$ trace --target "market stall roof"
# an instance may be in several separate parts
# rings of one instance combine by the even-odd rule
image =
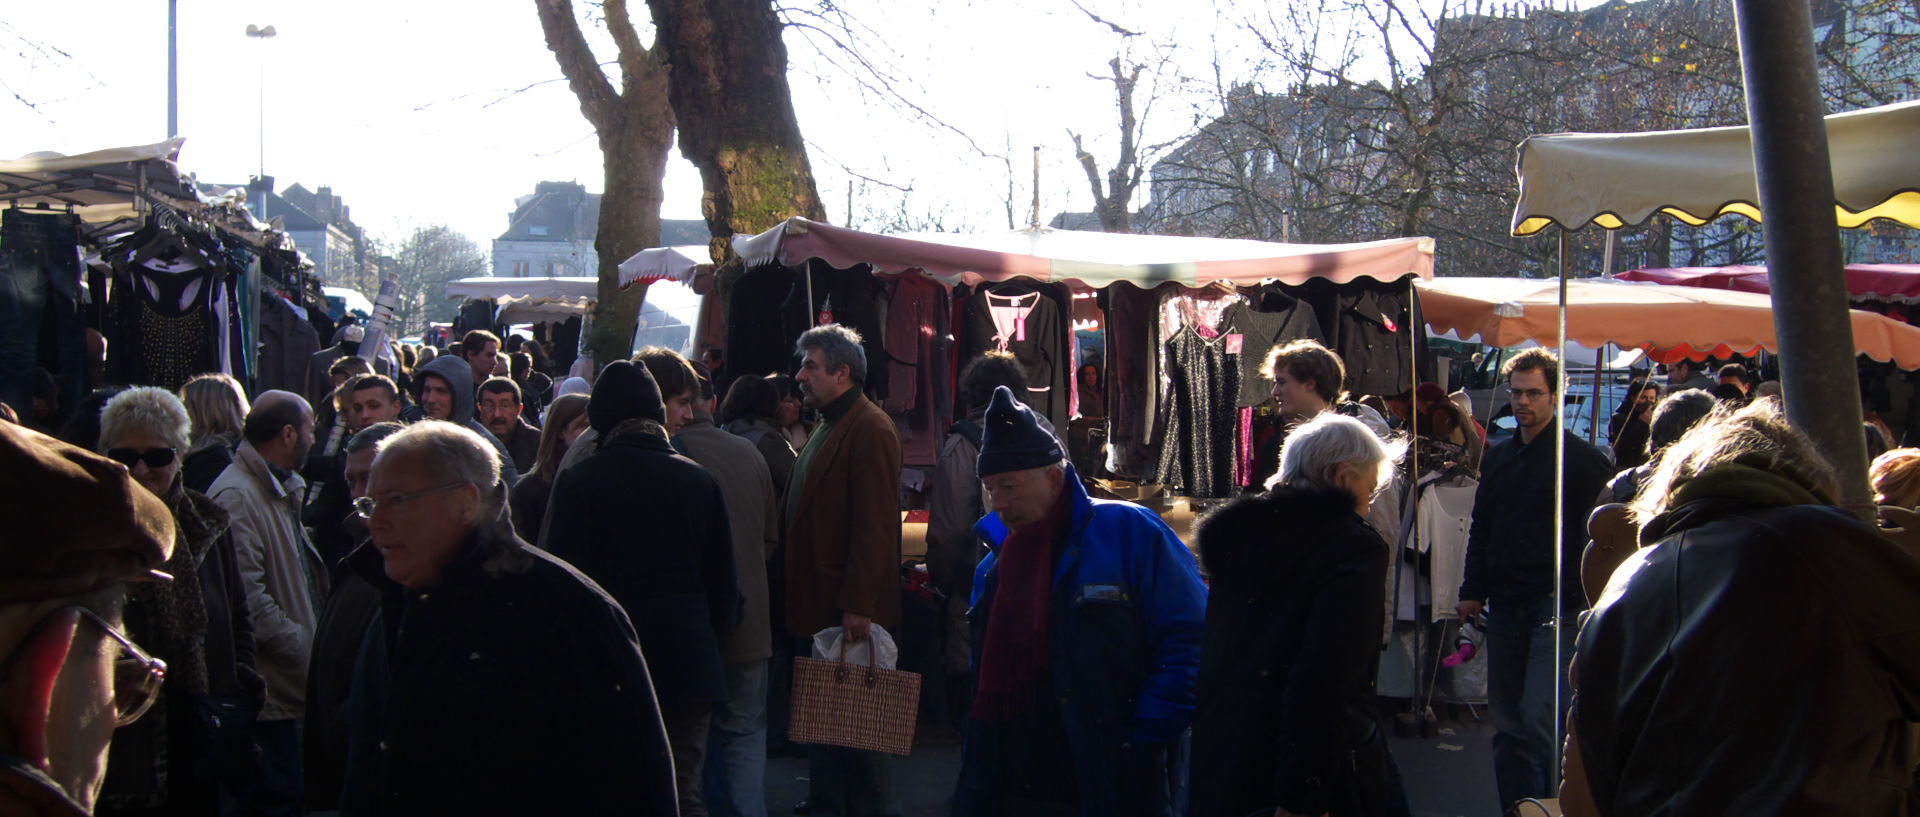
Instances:
[[[708,247],[704,245],[680,245],[680,246],[648,248],[619,263],[619,286],[623,288],[632,284],[644,281],[670,280],[682,284],[690,284],[697,273],[712,266]]]
[[[1750,129],[1744,126],[1619,134],[1569,133],[1531,136],[1520,144],[1517,168],[1520,190],[1512,222],[1513,235],[1535,234],[1552,224],[1575,230],[1591,222],[1609,230],[1643,222],[1658,211],[1697,226],[1729,212],[1760,220]],[[1876,217],[1920,228],[1920,151],[1915,150],[1915,134],[1920,133],[1920,101],[1915,101],[1826,116],[1838,225],[1855,228]]]
[[[185,204],[200,201],[191,181],[182,174],[174,163],[185,139],[178,137],[157,144],[100,150],[72,156],[49,152],[32,153],[14,160],[0,160],[0,200],[21,207],[70,207],[88,223],[110,223],[135,216],[135,202],[142,190]]]
[[[876,235],[795,217],[759,235],[735,238],[734,250],[750,264],[777,262],[794,267],[811,258],[843,268],[864,262],[885,273],[920,269],[947,284],[977,283],[1023,277],[1041,281],[1067,281],[1098,288],[1123,280],[1147,287],[1170,281],[1197,287],[1216,282],[1247,284],[1273,280],[1296,284],[1322,277],[1342,284],[1364,277],[1391,282],[1409,275],[1432,278],[1434,243],[1431,238],[1413,237],[1361,243],[1324,245],[1285,244],[1250,240],[1087,232],[1039,228],[980,234],[926,233]]]
[[[446,297],[451,298],[493,299],[499,308],[498,320],[507,323],[528,323],[567,318],[588,313],[597,298],[597,279],[593,277],[553,277],[531,278],[499,277],[476,277],[457,280],[446,284]]]
[[[1576,280],[1567,283],[1567,337],[1591,347],[1610,342],[1623,346],[1651,346],[1692,356],[1718,350],[1778,349],[1770,297],[1754,293],[1597,280]],[[1438,278],[1418,284],[1423,313],[1434,331],[1452,331],[1463,337],[1479,334],[1490,346],[1510,346],[1529,340],[1551,345],[1558,342],[1558,286],[1554,280],[1499,278]],[[1850,310],[1853,340],[1859,353],[1909,369],[1920,369],[1920,328],[1869,312]]]
[[[1702,288],[1725,289],[1766,294],[1771,291],[1767,266],[1740,265],[1724,267],[1694,267],[1637,269],[1619,273],[1615,276],[1623,280]],[[1879,300],[1911,304],[1920,302],[1920,265],[1892,264],[1856,264],[1845,267],[1845,275],[1849,296],[1855,300]]]

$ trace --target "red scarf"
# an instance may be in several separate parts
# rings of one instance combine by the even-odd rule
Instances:
[[[1072,514],[1072,495],[1063,489],[1060,498],[1042,519],[1011,531],[999,549],[996,590],[982,650],[972,717],[985,721],[1006,722],[1014,715],[1032,709],[1043,690],[1035,688],[1049,674],[1048,624],[1052,578],[1057,558],[1068,537]]]

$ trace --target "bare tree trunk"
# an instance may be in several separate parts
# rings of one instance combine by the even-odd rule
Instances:
[[[646,287],[619,289],[618,264],[638,251],[660,244],[660,215],[665,167],[673,139],[675,120],[668,98],[666,66],[653,49],[641,43],[628,13],[626,0],[605,0],[605,21],[616,42],[623,86],[617,91],[597,62],[580,29],[570,0],[535,0],[547,42],[580,102],[583,116],[595,127],[603,154],[604,188],[595,245],[598,258],[596,303],[588,346],[598,366],[629,355]]]
[[[730,241],[733,234],[761,232],[794,215],[824,221],[826,212],[818,194],[787,82],[788,55],[781,37],[782,26],[769,0],[649,0],[664,61],[671,66],[670,99],[678,123],[681,154],[701,170],[704,190],[702,210],[710,230],[715,261],[737,268]]]

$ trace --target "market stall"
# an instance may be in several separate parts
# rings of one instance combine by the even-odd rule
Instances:
[[[287,236],[250,217],[237,196],[206,199],[175,163],[183,139],[105,150],[71,156],[42,152],[0,163],[0,201],[7,204],[0,229],[0,251],[22,262],[7,265],[8,274],[47,276],[32,286],[6,287],[5,313],[19,318],[4,322],[11,346],[32,353],[9,356],[0,377],[6,402],[26,414],[31,368],[45,368],[56,379],[62,413],[73,408],[88,389],[110,383],[177,387],[193,374],[222,371],[254,390],[303,387],[308,359],[333,328],[310,263],[294,251]],[[44,303],[26,303],[20,292],[50,292]]]
[[[954,410],[953,390],[960,366],[990,349],[1014,353],[1029,376],[1028,403],[1062,430],[1082,415],[1077,374],[1086,362],[1098,367],[1104,423],[1100,470],[1128,480],[1161,484],[1180,497],[1227,497],[1256,480],[1256,436],[1265,418],[1257,411],[1270,387],[1259,372],[1267,349],[1295,338],[1315,337],[1353,362],[1346,387],[1357,395],[1410,392],[1424,339],[1409,279],[1431,277],[1433,242],[1420,237],[1341,245],[1295,245],[1243,240],[1095,233],[1037,228],[1002,233],[877,235],[793,218],[759,235],[736,238],[735,249],[750,267],[733,288],[726,347],[731,372],[791,372],[793,338],[826,318],[855,327],[867,342],[868,360],[888,362],[869,369],[868,392],[897,419],[909,465],[930,465]],[[1072,332],[1074,321],[1092,321],[1105,330],[1103,361],[1081,361]]]

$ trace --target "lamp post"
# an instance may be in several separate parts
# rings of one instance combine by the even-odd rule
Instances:
[[[178,107],[178,73],[177,68],[178,58],[177,35],[177,0],[169,0],[168,6],[169,14],[168,41],[168,107],[167,138],[172,139],[178,135],[177,111]]]
[[[259,122],[260,176],[264,177],[264,49],[259,56],[259,95],[258,100]],[[245,29],[245,36],[256,39],[264,45],[265,40],[275,37],[278,33],[272,25],[262,27],[250,23]]]

